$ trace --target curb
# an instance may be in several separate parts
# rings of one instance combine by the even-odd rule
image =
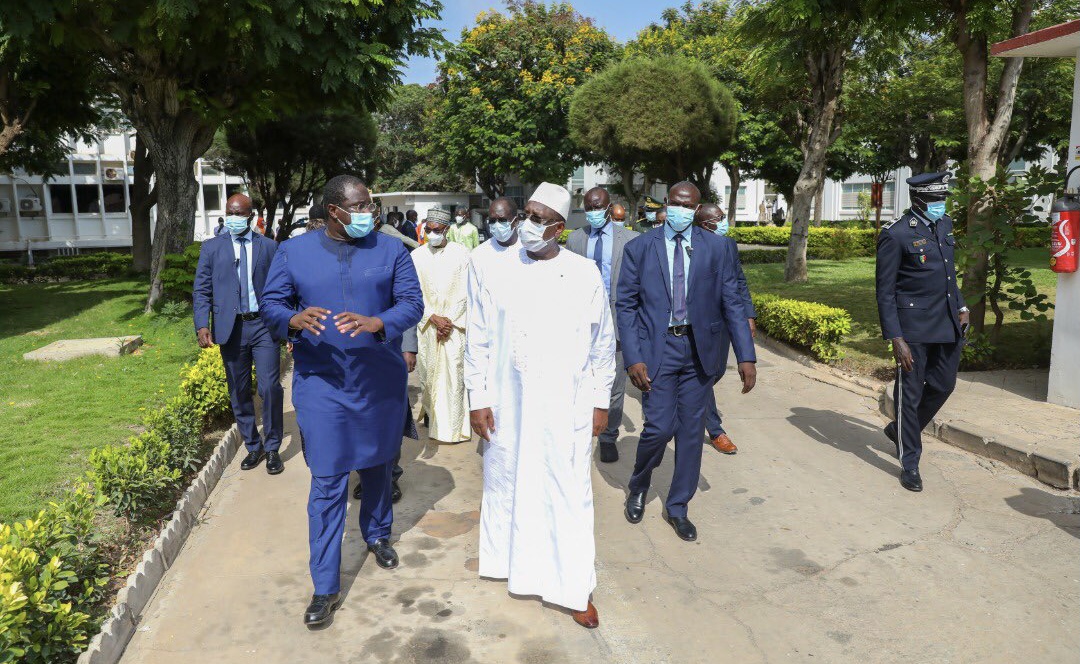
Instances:
[[[756,342],[787,359],[819,372],[826,373],[846,383],[837,385],[852,392],[866,396],[875,396],[881,388],[882,382],[844,372],[829,365],[813,359],[803,351],[769,335],[759,328],[757,334]]]
[[[1063,459],[1033,450],[1034,446],[1008,437],[995,437],[984,434],[966,422],[935,418],[929,426],[931,434],[943,441],[972,453],[1001,463],[1057,489],[1069,489],[1080,488],[1080,461]],[[894,417],[893,399],[888,392],[888,385],[879,389],[879,411],[888,418]]]
[[[118,594],[115,603],[100,630],[77,660],[78,664],[115,664],[119,661],[141,618],[144,610],[167,571],[172,565],[197,521],[198,516],[225,469],[239,448],[241,439],[235,423],[223,436],[203,468],[187,488],[177,504],[172,517],[162,530]]]

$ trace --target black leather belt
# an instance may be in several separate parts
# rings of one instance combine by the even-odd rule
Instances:
[[[260,318],[260,312],[250,312],[248,313],[239,313],[240,318],[244,321],[250,321]]]
[[[678,337],[685,336],[691,332],[691,326],[688,324],[679,325],[669,326],[668,332],[674,336]]]

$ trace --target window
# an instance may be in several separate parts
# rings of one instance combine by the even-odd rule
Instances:
[[[584,185],[585,180],[584,175],[584,167],[582,166],[576,169],[573,174],[571,180],[571,186],[570,190],[573,198],[573,204],[575,209],[580,209],[583,207]]]
[[[102,186],[104,209],[105,213],[121,213],[125,211],[125,206],[123,185],[115,184]]]
[[[203,197],[203,204],[204,210],[218,210],[223,208],[220,200],[220,192],[221,190],[220,185],[202,185]]]
[[[736,206],[737,210],[746,210],[746,186],[740,186],[737,192]],[[731,188],[729,184],[725,189],[724,195],[725,209],[727,203],[730,199],[731,193]]]
[[[71,196],[70,186],[66,184],[58,185],[47,185],[47,194],[50,200],[50,208],[52,213],[57,214],[68,214],[73,213],[74,208]]]
[[[99,199],[99,194],[98,185],[94,184],[95,185],[75,184],[76,208],[79,213],[98,214],[101,212],[101,203]]]
[[[97,175],[97,166],[96,162],[73,162],[72,167],[72,172],[76,175]]]
[[[226,199],[237,193],[245,193],[243,185],[239,184],[226,184]]]
[[[843,183],[841,197],[841,212],[858,212],[860,208],[859,195],[865,194],[864,199],[868,205],[871,194],[871,183],[867,182],[859,183]],[[895,182],[885,182],[883,189],[882,205],[884,210],[892,210],[894,198]]]
[[[202,167],[202,173],[204,176],[211,175],[220,175],[220,171],[204,163]]]
[[[524,191],[523,186],[508,186],[505,190],[505,196],[513,199],[519,210],[523,209],[525,205],[525,201],[523,193]]]

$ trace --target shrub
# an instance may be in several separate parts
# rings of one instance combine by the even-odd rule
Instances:
[[[809,257],[817,258],[835,250],[838,234],[843,234],[841,242],[850,247],[847,257],[868,256],[874,255],[876,248],[876,231],[872,229],[843,229],[823,227],[810,227],[807,248]],[[730,237],[743,244],[756,244],[772,246],[788,246],[791,233],[790,227],[780,227],[762,226],[760,227],[736,227],[729,232]]]
[[[739,251],[740,262],[745,265],[750,264],[777,263],[784,263],[786,260],[787,252],[779,249],[775,250],[771,249],[748,249]]]
[[[808,349],[821,361],[827,362],[841,359],[844,355],[837,346],[851,330],[851,317],[845,310],[816,303],[781,298],[775,295],[764,294],[751,296],[758,316],[757,323],[771,336]]]
[[[1025,248],[1050,248],[1050,224],[1039,224],[1037,225],[1024,225],[1016,227],[1015,242],[1018,247]]]
[[[963,370],[977,370],[984,369],[993,357],[995,351],[995,347],[990,342],[988,334],[970,333],[962,350],[961,366]]]
[[[51,504],[35,518],[11,525],[0,524],[0,661],[17,661],[32,664],[73,660],[86,646],[90,638],[99,629],[100,617],[95,617],[95,608],[102,599],[108,579],[104,558],[94,539],[94,513],[99,501],[86,485],[75,489],[64,502]]]
[[[191,399],[200,417],[204,418],[221,416],[230,412],[230,403],[224,366],[218,348],[212,347],[202,350],[195,364],[184,370],[181,386],[181,394]]]
[[[830,260],[844,260],[863,255],[863,249],[853,230],[845,228],[837,228],[825,237],[821,247],[817,248],[813,253],[814,258]]]
[[[156,432],[151,430],[131,439],[128,445],[112,445],[90,451],[89,459],[90,467],[89,476],[98,490],[107,497],[116,515],[125,517],[133,521],[141,521],[152,515],[171,498],[181,479],[181,471],[170,467],[172,452],[170,445]]]
[[[182,253],[165,255],[165,267],[161,273],[163,289],[166,296],[176,299],[191,301],[194,280],[201,248],[201,243],[196,242],[186,247]]]
[[[57,279],[61,278],[79,280],[121,276],[128,273],[131,267],[131,256],[126,254],[102,252],[80,255],[55,257],[36,267],[35,271],[38,276]]]
[[[20,264],[0,264],[0,282],[7,283],[13,283],[29,281],[34,277],[34,269]]]
[[[204,448],[201,434],[203,421],[198,404],[189,395],[182,395],[172,399],[160,410],[150,414],[144,422],[148,432],[153,432],[169,445],[168,467],[187,474],[195,471],[203,458]]]
[[[569,236],[574,230],[567,228],[561,233],[558,239],[559,244],[565,245]]]

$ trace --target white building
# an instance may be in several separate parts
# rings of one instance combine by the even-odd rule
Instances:
[[[133,133],[106,136],[92,143],[77,143],[60,168],[60,174],[47,181],[40,177],[20,171],[0,174],[0,253],[37,251],[68,253],[106,248],[126,248],[132,245],[131,220],[129,209],[133,172],[133,150],[135,138]],[[199,160],[195,165],[194,174],[200,186],[194,239],[198,240],[211,236],[218,217],[224,216],[225,201],[231,194],[245,189],[242,178],[221,173]]]

